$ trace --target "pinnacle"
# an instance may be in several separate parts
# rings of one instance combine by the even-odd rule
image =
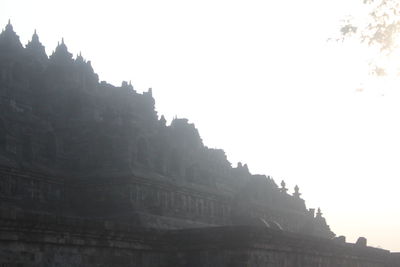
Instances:
[[[14,45],[15,47],[22,48],[22,44],[20,43],[19,36],[14,32],[13,27],[11,24],[11,20],[9,18],[8,23],[5,28],[6,29],[1,32],[1,36],[0,38],[2,43],[5,44],[6,44],[11,47],[12,46]]]
[[[9,31],[13,31],[13,25],[12,27],[11,22],[9,18],[8,23],[6,26],[6,31],[9,30]]]
[[[36,29],[35,28],[34,33],[32,37],[32,41],[38,41],[39,40]]]

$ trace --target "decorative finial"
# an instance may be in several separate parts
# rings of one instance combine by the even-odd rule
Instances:
[[[62,37],[61,43],[64,44],[64,38]]]
[[[164,128],[166,125],[166,120],[163,114],[160,119],[160,123]]]
[[[301,193],[299,193],[299,188],[297,184],[294,188],[294,191],[293,196],[296,198],[300,198]]]
[[[365,247],[367,246],[367,239],[364,237],[359,237],[356,242],[356,244],[355,242],[356,246]]]
[[[39,38],[38,37],[36,29],[35,28],[34,33],[32,36],[32,41],[38,41]]]
[[[13,30],[13,27],[12,27],[10,19],[9,18],[8,23],[5,28],[6,30],[11,31]]]
[[[249,172],[249,169],[247,164],[244,164],[243,167],[246,172]]]
[[[322,217],[322,213],[320,208],[318,208],[317,211],[316,217]]]
[[[289,190],[286,188],[286,184],[283,179],[281,182],[281,187],[280,191],[284,193],[285,193]]]
[[[135,90],[134,89],[132,85],[131,80],[129,80],[128,88],[131,90]]]
[[[84,62],[84,60],[81,54],[81,52],[79,52],[76,57],[76,61],[83,62]]]

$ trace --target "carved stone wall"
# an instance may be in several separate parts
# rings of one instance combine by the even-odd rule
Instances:
[[[65,186],[63,180],[52,179],[39,173],[29,172],[7,167],[0,166],[0,199],[3,205],[7,205],[16,206],[28,210],[35,210],[45,212],[58,212],[65,208]]]
[[[259,267],[269,266],[276,267],[397,267],[392,256],[388,251],[345,243],[339,244],[329,240],[286,233],[258,227],[222,227],[172,231],[166,231],[135,228],[128,225],[111,223],[106,221],[85,220],[56,216],[38,216],[16,212],[8,213],[0,208],[0,266],[21,267],[58,266],[91,267],[131,267],[135,266],[139,267],[240,267],[244,266]]]
[[[299,224],[312,226],[306,233],[327,237],[334,235],[324,220],[318,221],[308,213],[303,200],[280,190],[272,179],[261,175],[252,175],[245,163],[233,168],[222,149],[212,149],[205,146],[195,125],[182,118],[174,118],[168,126],[164,117],[158,117],[151,89],[139,94],[130,83],[124,82],[119,87],[100,81],[89,62],[79,55],[74,58],[63,41],[59,43],[54,52],[48,58],[36,32],[25,48],[21,43],[10,22],[0,34],[0,172],[0,198],[10,205],[14,205],[24,209],[46,212],[62,212],[86,218],[128,219],[147,226],[168,228],[195,227],[211,225],[258,224],[260,220],[276,222],[288,231],[303,231]],[[247,222],[242,218],[251,218]],[[313,226],[319,222],[318,228]]]

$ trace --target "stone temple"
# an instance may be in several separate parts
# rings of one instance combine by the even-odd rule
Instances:
[[[246,163],[232,167],[223,150],[209,148],[204,145],[197,129],[186,119],[175,118],[168,126],[164,117],[157,114],[151,89],[143,93],[136,92],[130,83],[124,82],[118,87],[99,80],[90,63],[80,55],[74,58],[62,40],[51,55],[47,55],[35,31],[27,45],[23,47],[10,22],[0,35],[0,266],[252,266],[399,266],[391,264],[398,255],[384,250],[369,248],[361,238],[357,244],[347,244],[343,238],[335,238],[320,210],[307,209],[297,186],[291,195],[283,182],[278,186],[270,176],[250,174]]]

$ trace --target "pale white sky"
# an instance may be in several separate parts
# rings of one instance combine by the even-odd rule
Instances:
[[[347,236],[347,241],[354,242],[359,235],[367,237],[369,244],[400,252],[400,216],[398,191],[400,183],[400,129],[399,125],[400,105],[400,82],[389,80],[383,82],[367,77],[368,69],[365,50],[360,48],[356,42],[341,43],[327,42],[328,38],[336,36],[340,19],[359,10],[360,0],[346,0],[226,1],[219,0],[123,1],[34,1],[0,0],[0,27],[4,28],[9,18],[25,45],[36,28],[49,55],[63,36],[70,51],[75,54],[80,53],[90,61],[102,80],[118,85],[124,80],[131,80],[136,90],[145,91],[152,86],[158,112],[170,120],[173,116],[184,117],[195,123],[206,145],[224,149],[234,166],[239,161],[247,163],[252,172],[272,175],[278,183],[283,178],[291,189],[298,184],[308,207],[321,208],[335,234]]]

